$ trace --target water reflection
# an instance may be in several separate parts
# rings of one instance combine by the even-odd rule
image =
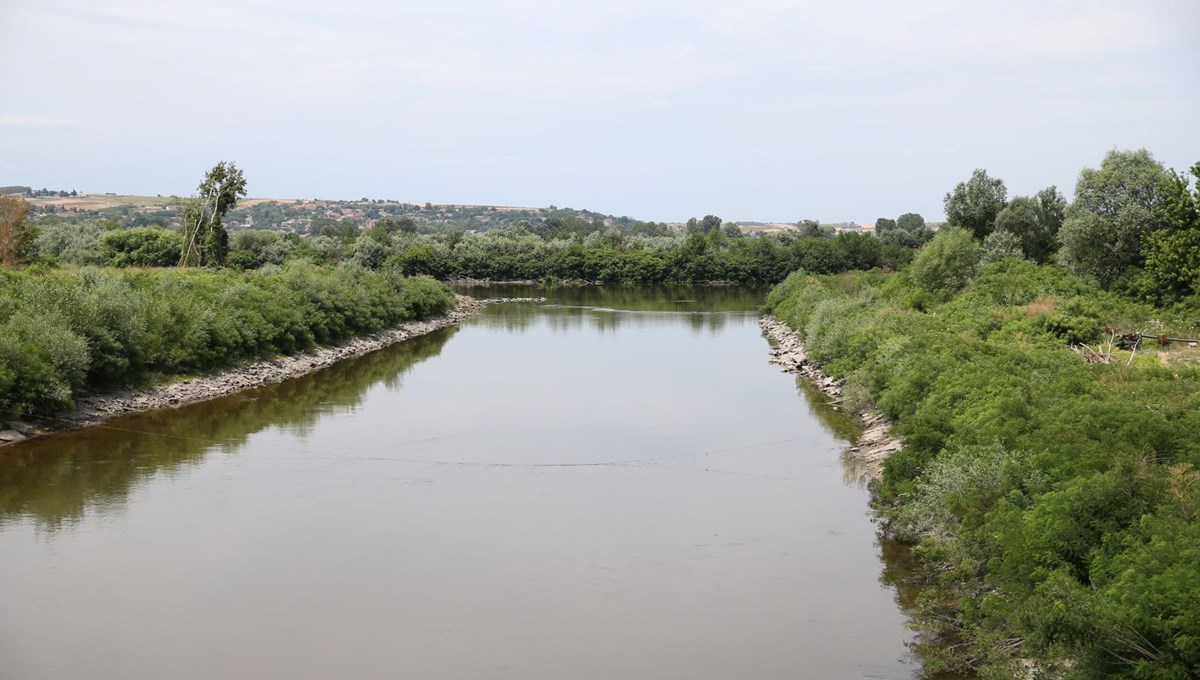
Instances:
[[[585,308],[614,309],[626,311],[679,312],[743,312],[756,309],[768,290],[764,287],[718,286],[538,286],[503,285],[499,286],[457,286],[455,291],[479,298],[545,297],[551,302],[562,305],[572,305]]]
[[[299,380],[193,406],[146,414],[8,449],[0,463],[0,676],[160,678],[261,677],[450,678],[827,678],[907,680],[916,665],[904,655],[905,629],[888,575],[880,579],[879,552],[863,489],[848,484],[839,439],[853,438],[858,424],[806,383],[793,383],[768,364],[754,317],[761,292],[742,289],[534,289],[473,291],[481,297],[546,295],[549,303],[494,306],[465,324],[347,362]]]
[[[344,361],[316,374],[180,408],[158,410],[124,417],[100,426],[64,433],[11,446],[0,452],[0,528],[13,519],[27,516],[36,519],[41,530],[52,530],[81,518],[89,507],[102,514],[119,510],[139,481],[159,473],[168,474],[187,466],[198,465],[210,451],[234,452],[254,433],[275,426],[301,437],[323,416],[356,407],[370,387],[378,383],[397,390],[405,373],[420,362],[438,355],[457,329],[451,326],[404,342],[383,350]]]
[[[766,289],[722,286],[695,287],[685,286],[665,286],[644,288],[618,287],[465,286],[458,288],[458,292],[481,298],[516,297],[546,297],[547,303],[511,305],[489,310],[480,318],[482,323],[516,333],[523,332],[532,324],[544,321],[555,331],[564,333],[587,328],[610,334],[625,326],[646,327],[677,323],[680,318],[696,333],[718,334],[730,323],[744,323],[757,320],[757,309]]]

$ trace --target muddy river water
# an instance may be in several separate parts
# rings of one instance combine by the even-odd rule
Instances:
[[[516,295],[547,295],[549,302],[491,306],[469,321],[292,381],[196,405],[146,413],[0,450],[0,678],[17,680],[211,678],[613,679],[912,678],[918,665],[906,655],[905,617],[886,575],[889,569],[856,469],[840,454],[854,425],[771,364],[755,318],[764,291],[729,288],[638,289],[516,290]]]

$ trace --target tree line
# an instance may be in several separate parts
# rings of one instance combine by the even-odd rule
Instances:
[[[984,259],[992,261],[1008,256],[1018,256],[1040,263],[1055,261],[1074,273],[1095,281],[1104,288],[1150,302],[1163,303],[1184,299],[1200,291],[1200,212],[1192,179],[1200,180],[1200,162],[1183,174],[1166,168],[1146,150],[1108,152],[1098,168],[1085,168],[1080,175],[1070,204],[1053,185],[1032,196],[1009,198],[1003,180],[990,177],[982,168],[944,197],[947,226],[963,228],[982,245]]]

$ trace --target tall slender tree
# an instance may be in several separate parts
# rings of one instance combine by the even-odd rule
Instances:
[[[236,206],[237,201],[246,195],[246,184],[242,171],[233,164],[221,161],[208,172],[199,186],[199,195],[184,200],[182,214],[184,233],[184,245],[179,264],[185,266],[222,265],[228,253],[228,234],[222,223],[223,216]]]

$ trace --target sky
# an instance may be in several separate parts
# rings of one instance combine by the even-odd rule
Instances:
[[[650,220],[678,221],[713,213],[728,220],[862,222],[912,211],[939,221],[943,196],[978,167],[1005,180],[1011,198],[1055,184],[1070,198],[1080,169],[1096,166],[1110,149],[1147,148],[1167,166],[1182,170],[1200,160],[1200,39],[1200,1],[818,2],[707,0],[445,0],[433,1],[310,0],[0,0],[0,58],[6,66],[0,97],[0,183],[96,192],[189,195],[216,161],[232,161],[245,171],[250,196],[329,199],[387,198],[410,202],[574,207]]]

